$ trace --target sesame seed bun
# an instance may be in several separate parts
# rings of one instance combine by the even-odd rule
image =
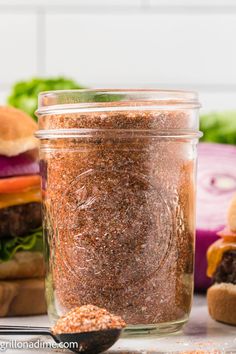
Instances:
[[[207,295],[207,299],[209,312],[212,318],[216,320],[227,324],[236,325],[236,285],[229,283],[219,283],[221,284],[216,284],[212,286],[208,289]]]
[[[25,113],[15,108],[3,106],[0,106],[0,155],[11,156],[15,156],[26,151],[30,150],[35,149],[38,145],[37,139],[33,136],[37,128],[37,124],[31,117]]]

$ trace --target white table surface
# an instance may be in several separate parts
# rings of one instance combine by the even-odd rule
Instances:
[[[121,339],[110,349],[109,353],[118,353],[122,354],[135,353],[139,354],[158,353],[207,354],[236,353],[236,327],[226,325],[216,322],[209,317],[206,304],[205,296],[195,296],[195,297],[190,319],[183,331],[172,335],[153,338],[143,338]],[[49,324],[46,316],[36,316],[34,317],[8,318],[0,319],[0,324],[5,325],[35,325],[44,326]],[[66,353],[69,351],[58,349],[50,349],[41,350],[37,349],[20,350],[8,349],[5,352],[14,354],[45,353],[51,354],[56,353]],[[0,345],[10,339],[9,337],[0,336]],[[26,339],[26,337],[10,337],[12,339],[19,340]],[[27,341],[34,341],[31,336]],[[0,346],[0,352],[4,351]]]

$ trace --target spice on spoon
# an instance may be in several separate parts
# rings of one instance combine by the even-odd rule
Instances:
[[[121,317],[110,313],[106,310],[93,305],[85,305],[80,307],[76,307],[63,316],[59,318],[57,322],[53,328],[52,326],[52,334],[71,333],[76,333],[96,331],[102,330],[113,329],[122,329],[127,325]]]

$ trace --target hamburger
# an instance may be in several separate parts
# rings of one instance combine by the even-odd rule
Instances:
[[[236,195],[235,195],[230,205],[227,216],[227,226],[220,232],[218,234],[221,238],[211,245],[208,251],[207,256],[208,264],[207,275],[212,278],[214,284],[208,289],[207,297],[209,312],[213,319],[227,324],[236,325]]]
[[[43,314],[46,310],[46,306],[44,296],[44,281],[45,269],[42,251],[41,210],[40,183],[38,160],[37,140],[33,135],[37,127],[37,125],[30,116],[19,110],[14,108],[1,106],[0,109],[0,316],[10,316]]]

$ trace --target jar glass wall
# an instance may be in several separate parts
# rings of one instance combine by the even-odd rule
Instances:
[[[61,91],[40,94],[38,115],[39,119],[40,157],[42,184],[45,251],[48,268],[46,285],[49,316],[54,321],[73,307],[88,304],[97,305],[123,317],[127,324],[126,334],[172,332],[180,328],[187,320],[191,307],[193,288],[193,263],[194,255],[196,148],[198,138],[198,103],[196,94],[190,92],[172,91],[107,91],[84,90],[80,91]]]

